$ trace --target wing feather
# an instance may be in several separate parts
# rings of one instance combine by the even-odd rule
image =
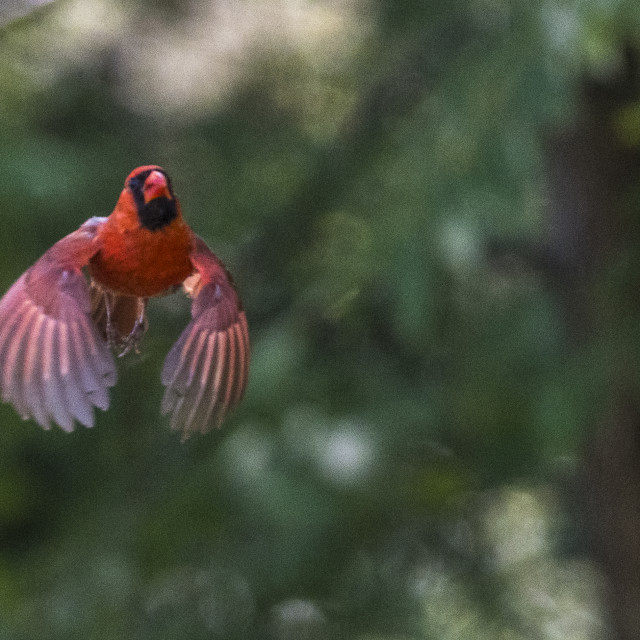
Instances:
[[[39,314],[30,333],[25,353],[24,372],[24,389],[25,397],[31,398],[31,405],[34,419],[46,429],[50,429],[50,422],[47,414],[44,408],[44,403],[40,370],[37,366],[37,359],[39,355],[39,345],[45,324],[45,317]]]
[[[166,388],[162,402],[162,414],[171,414],[171,427],[181,432],[184,440],[196,432],[204,433],[220,425],[228,413],[240,402],[247,384],[249,365],[249,338],[246,318],[232,280],[223,265],[198,237],[191,256],[196,273],[185,282],[185,289],[194,297],[192,305],[192,319],[166,357],[162,374],[162,382]]]
[[[200,334],[206,338],[206,351],[203,350],[199,384],[194,386],[195,396],[191,404],[191,409],[185,423],[185,428],[189,429],[194,422],[206,403],[202,403],[205,390],[208,386],[209,379],[212,366],[215,346],[217,334],[213,333],[208,335],[204,332]]]
[[[94,236],[102,219],[91,219],[77,231],[60,240],[17,280],[0,302],[0,389],[3,400],[12,403],[24,419],[31,417],[47,430],[53,421],[66,431],[74,430],[74,420],[90,427],[94,422],[93,407],[108,408],[108,388],[116,382],[115,364],[108,348],[91,320],[89,286],[81,271],[96,251]]]
[[[106,410],[109,405],[108,393],[97,363],[91,359],[92,351],[86,351],[88,348],[83,340],[79,322],[73,321],[71,324],[71,330],[74,360],[77,364],[75,366],[80,384],[82,388],[87,394],[92,404],[102,410]],[[84,362],[87,366],[80,366]]]

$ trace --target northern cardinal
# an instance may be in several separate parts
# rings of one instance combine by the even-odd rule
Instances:
[[[248,323],[232,279],[223,264],[182,219],[180,206],[165,170],[150,164],[131,171],[111,216],[90,218],[80,228],[56,243],[12,285],[0,302],[0,388],[3,400],[12,403],[24,419],[31,417],[47,430],[51,420],[67,431],[72,431],[76,420],[89,428],[94,422],[93,406],[106,410],[109,405],[108,388],[116,383],[116,371],[110,347],[122,349],[120,355],[136,350],[147,327],[145,312],[148,298],[173,292],[181,286],[193,298],[190,322],[165,359],[161,382],[166,387],[162,403],[162,414],[172,413],[171,427],[182,432],[183,438],[218,427],[229,410],[240,402],[247,383],[249,363]],[[88,271],[89,283],[82,272]]]

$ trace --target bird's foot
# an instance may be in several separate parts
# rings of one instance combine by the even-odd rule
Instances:
[[[123,336],[115,319],[119,309],[120,314],[125,307],[116,307],[116,298],[107,294],[104,299],[106,315],[105,330],[105,335],[109,348],[116,350],[121,350],[118,356],[123,357],[133,350],[138,354],[140,344],[148,325],[146,317],[146,300],[142,298],[136,299],[137,309],[137,314],[132,327],[128,335]]]
[[[138,307],[138,314],[134,324],[128,336],[122,341],[123,349],[119,355],[119,357],[123,357],[131,351],[135,351],[135,353],[140,353],[139,348],[142,338],[147,330],[146,307],[146,300],[139,297],[137,301]]]
[[[135,323],[129,335],[120,341],[119,347],[122,347],[122,351],[118,355],[122,357],[133,351],[138,354],[140,353],[139,346],[146,331],[146,323],[144,317],[142,319],[138,318]]]

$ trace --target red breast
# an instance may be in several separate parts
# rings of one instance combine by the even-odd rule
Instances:
[[[98,231],[96,239],[99,250],[90,261],[89,266],[92,278],[104,287],[118,293],[140,297],[149,297],[159,295],[184,281],[195,270],[189,258],[194,240],[193,233],[182,217],[179,204],[172,191],[169,179],[161,168],[156,166],[142,166],[129,175],[113,212]]]

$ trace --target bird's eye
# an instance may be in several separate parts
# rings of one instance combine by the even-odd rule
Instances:
[[[130,179],[127,186],[132,190],[134,190],[140,187],[141,181],[139,177],[135,176],[131,178]]]

